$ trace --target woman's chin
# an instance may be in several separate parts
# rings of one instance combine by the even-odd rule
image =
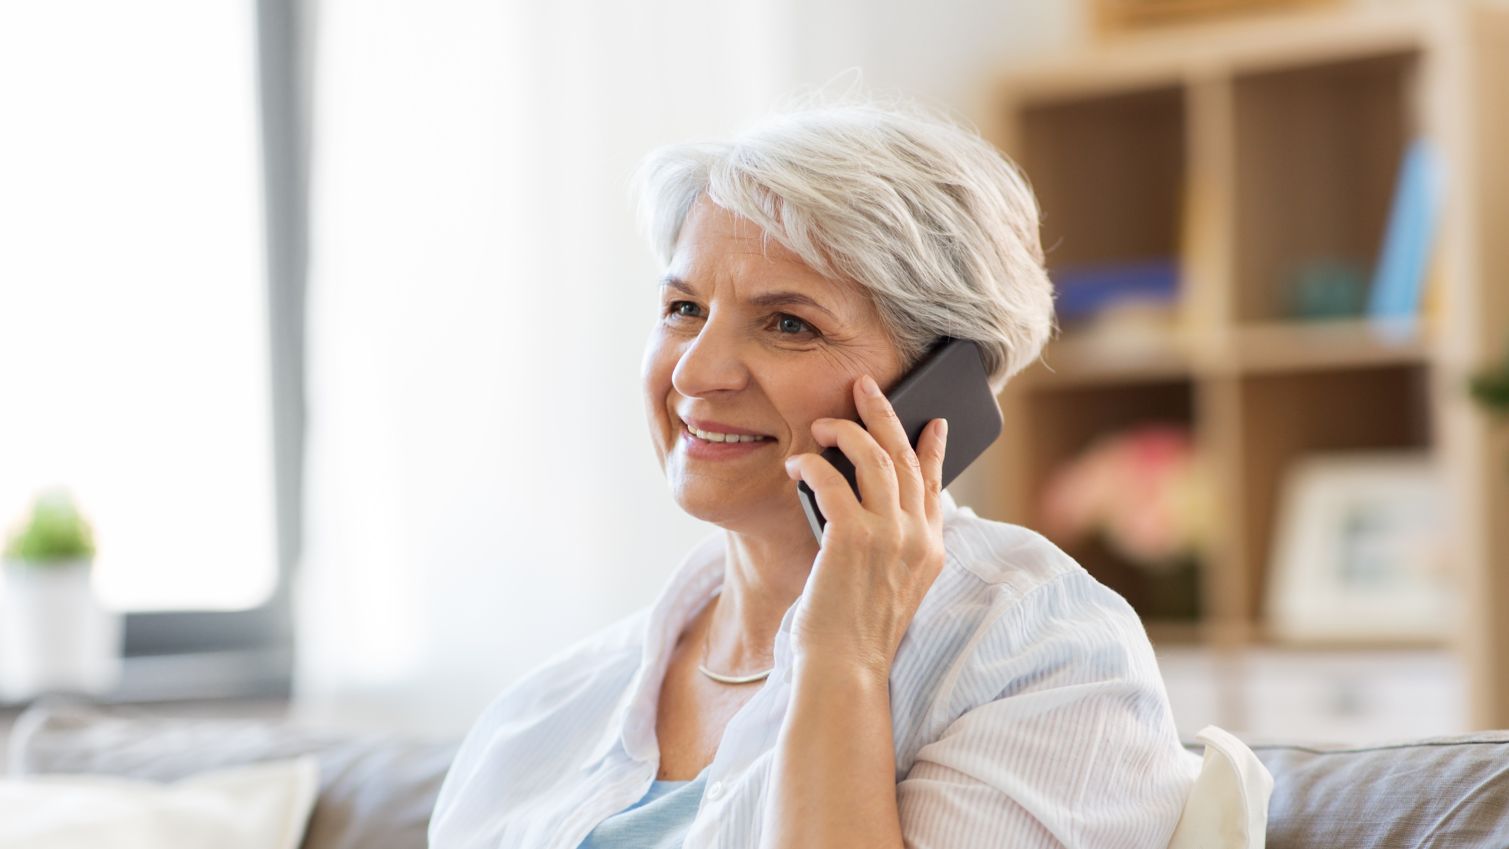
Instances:
[[[671,484],[673,497],[683,511],[695,518],[732,530],[756,527],[768,523],[779,510],[776,496],[769,491],[755,492],[742,485],[708,479],[698,479]],[[793,505],[797,503],[793,489],[791,496]]]

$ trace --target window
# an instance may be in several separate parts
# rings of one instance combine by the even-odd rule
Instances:
[[[257,5],[243,0],[60,0],[0,5],[0,108],[5,126],[0,152],[0,480],[0,519],[7,527],[22,516],[35,490],[52,484],[69,487],[95,527],[95,585],[106,604],[127,614],[127,654],[154,654],[196,649],[196,642],[243,650],[269,633],[248,623],[286,601],[275,510],[274,397],[264,214],[263,131],[259,106]]]

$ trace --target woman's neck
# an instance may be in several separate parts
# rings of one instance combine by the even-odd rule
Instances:
[[[773,666],[774,641],[785,613],[802,593],[819,548],[805,524],[794,532],[758,535],[730,531],[727,536],[723,587],[714,603],[709,623],[708,656],[705,662],[716,671],[749,673]]]

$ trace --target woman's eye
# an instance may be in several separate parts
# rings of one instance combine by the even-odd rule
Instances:
[[[786,314],[778,314],[776,325],[782,334],[787,335],[807,334],[816,335],[815,329],[802,319]]]
[[[680,317],[696,317],[697,304],[687,301],[676,301],[669,304],[667,310],[667,314]]]

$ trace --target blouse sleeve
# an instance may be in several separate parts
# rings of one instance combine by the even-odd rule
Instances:
[[[917,849],[970,849],[974,847],[1166,847],[1199,768],[1199,758],[1181,747],[1153,652],[1140,621],[1122,598],[1077,569],[1041,585],[1013,603],[989,625],[956,691],[963,692],[943,709],[956,714],[934,741],[922,746],[897,791],[905,845]],[[987,694],[985,699],[971,700],[969,691]]]

